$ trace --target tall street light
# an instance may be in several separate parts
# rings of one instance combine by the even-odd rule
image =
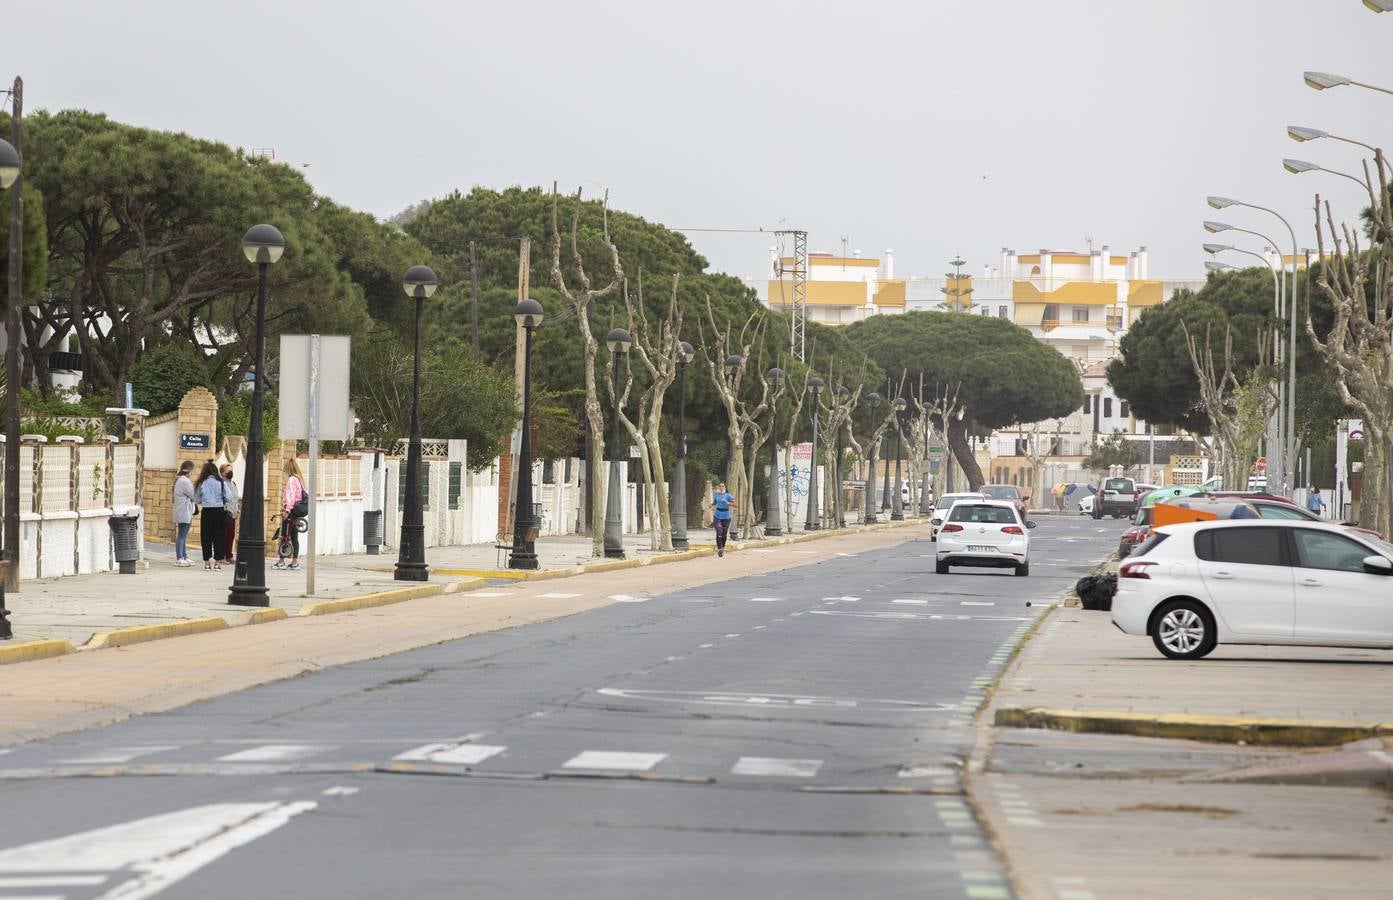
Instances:
[[[1303,79],[1308,86],[1316,90],[1323,90],[1335,87],[1351,85],[1386,93],[1393,94],[1393,89],[1383,87],[1351,79],[1341,75],[1311,71],[1303,72]]]
[[[1209,196],[1206,201],[1211,208],[1222,209],[1234,206],[1247,208],[1265,212],[1277,218],[1287,229],[1292,245],[1292,274],[1290,302],[1285,304],[1285,311],[1288,323],[1286,410],[1283,420],[1285,433],[1280,442],[1282,449],[1281,473],[1284,480],[1276,486],[1279,492],[1285,492],[1288,488],[1284,478],[1295,466],[1295,387],[1296,329],[1300,281],[1297,277],[1297,259],[1299,255],[1299,245],[1290,222],[1281,214],[1270,208],[1220,196]]]
[[[678,347],[679,393],[679,410],[676,458],[670,502],[670,518],[672,522],[672,545],[675,550],[687,550],[689,546],[685,490],[685,460],[687,453],[685,433],[685,386],[687,367],[694,357],[694,347],[683,340]]]
[[[895,483],[893,497],[891,504],[891,521],[904,521],[904,516],[902,495],[903,485],[901,463],[901,456],[902,426],[901,417],[908,404],[903,398],[897,397],[893,402],[895,413]]]
[[[808,384],[812,394],[811,423],[811,451],[809,473],[809,486],[807,494],[807,511],[805,519],[805,530],[810,531],[819,530],[820,526],[818,511],[819,500],[817,475],[818,471],[817,443],[818,431],[818,397],[820,389],[825,385],[819,377],[811,377]]]
[[[604,554],[605,558],[624,559],[622,511],[623,489],[620,466],[621,426],[619,412],[619,372],[622,357],[629,351],[632,339],[629,333],[621,328],[612,328],[606,336],[606,345],[613,355],[614,412],[607,493],[604,540]]]
[[[417,265],[409,268],[403,277],[403,288],[406,295],[414,300],[412,401],[405,487],[406,496],[399,541],[399,555],[394,574],[394,580],[415,581],[427,581],[429,573],[425,560],[422,487],[421,482],[422,454],[422,440],[419,417],[420,374],[421,368],[421,331],[424,300],[430,298],[438,288],[438,278],[428,266]]]
[[[835,521],[838,528],[846,528],[845,511],[843,507],[843,476],[844,448],[848,442],[843,437],[842,428],[850,429],[850,416],[848,412],[845,423],[838,429],[838,433],[833,437],[836,442],[833,457],[834,509]],[[835,390],[840,403],[844,403],[850,394],[849,389],[843,384]]]
[[[286,241],[277,228],[269,224],[258,224],[248,230],[241,241],[245,257],[258,267],[258,279],[255,326],[254,379],[242,506],[249,511],[239,535],[233,583],[228,598],[228,604],[247,606],[269,606],[265,577],[264,490],[262,466],[264,457],[263,434],[263,410],[265,382],[265,314],[268,268],[282,257]]]
[[[769,439],[770,461],[766,507],[766,517],[765,536],[782,536],[781,519],[781,508],[779,492],[779,473],[777,453],[777,395],[784,376],[783,371],[776,367],[768,370],[766,376],[773,388],[775,394],[770,403],[770,434]]]
[[[541,324],[544,314],[543,306],[535,299],[525,298],[515,308],[514,319],[525,331],[524,352],[522,418],[519,452],[518,486],[514,516],[514,534],[508,562],[508,568],[534,570],[539,567],[534,544],[540,525],[535,513],[532,474],[533,466],[531,440],[530,363],[535,330]]]
[[[1376,13],[1388,12],[1393,11],[1393,0],[1363,0],[1363,4],[1370,10]]]
[[[868,439],[868,466],[866,476],[865,496],[863,505],[864,513],[863,524],[875,524],[877,520],[874,498],[877,441]],[[868,395],[867,401],[872,413],[872,423],[874,425],[875,411],[883,401],[879,393],[873,392]]]
[[[1365,181],[1353,175],[1306,161],[1287,158],[1282,161],[1284,169],[1293,174],[1302,174],[1313,171],[1319,171],[1345,178],[1359,185],[1362,190],[1369,190]]]
[[[4,487],[5,509],[2,544],[11,568],[4,580],[15,586],[18,582],[19,552],[19,381],[21,376],[19,353],[15,351],[19,332],[16,327],[19,317],[16,312],[22,308],[22,259],[23,201],[17,190],[11,200],[8,269],[8,327],[11,332],[6,367],[8,377]],[[17,149],[10,142],[0,139],[0,189],[9,190],[15,185],[21,170],[21,160]],[[0,582],[0,639],[11,639],[13,635],[5,603],[5,582]],[[13,130],[19,131],[19,123],[13,123]]]
[[[1302,143],[1325,138],[1362,147],[1375,155],[1375,159],[1383,165],[1387,165],[1378,148],[1363,141],[1334,134],[1318,129],[1301,126],[1290,125],[1286,127],[1288,136],[1295,141]],[[1393,0],[1387,1],[1393,4]]]

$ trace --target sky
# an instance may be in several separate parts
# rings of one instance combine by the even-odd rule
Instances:
[[[86,108],[135,125],[183,132],[248,148],[268,148],[303,171],[320,194],[385,218],[422,199],[479,186],[542,185],[610,194],[612,205],[675,228],[806,228],[812,250],[895,251],[896,276],[942,276],[956,253],[973,273],[998,262],[1003,246],[1026,252],[1108,245],[1117,254],[1148,246],[1151,277],[1194,277],[1203,274],[1203,219],[1218,218],[1289,241],[1277,220],[1246,210],[1209,211],[1204,196],[1215,193],[1274,208],[1291,219],[1302,246],[1313,246],[1313,194],[1328,194],[1338,217],[1357,218],[1359,187],[1325,173],[1288,174],[1280,161],[1291,156],[1357,174],[1361,149],[1327,140],[1297,145],[1284,134],[1290,123],[1381,144],[1393,137],[1393,96],[1350,86],[1317,92],[1303,85],[1301,72],[1313,68],[1393,88],[1393,13],[1375,15],[1356,0],[923,0],[841,2],[510,0],[489,2],[312,0],[8,0],[0,81],[23,75],[26,109]],[[763,279],[772,240],[767,234],[689,233],[714,270]]]

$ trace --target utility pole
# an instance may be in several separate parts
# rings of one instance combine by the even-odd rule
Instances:
[[[20,466],[20,396],[22,372],[21,347],[22,312],[23,188],[23,168],[9,190],[11,205],[9,242],[7,339],[6,354],[6,397],[3,544],[8,565],[4,578],[4,589],[10,592],[19,590],[20,548],[19,470]],[[11,93],[11,143],[23,159],[22,130],[22,78],[16,76]]]
[[[473,343],[473,358],[476,365],[480,360],[480,338],[478,314],[478,279],[476,253],[476,242],[472,239],[469,244],[470,252],[471,300],[472,333]]]
[[[526,330],[515,321],[515,402],[520,410],[523,403]],[[510,449],[511,462],[507,496],[505,506],[506,528],[500,528],[500,532],[511,535],[514,529],[514,511],[518,473],[518,449],[515,443]],[[530,275],[530,237],[525,235],[520,238],[518,274],[518,303],[527,298]],[[519,429],[526,424],[519,420]],[[473,255],[471,246],[471,263]]]

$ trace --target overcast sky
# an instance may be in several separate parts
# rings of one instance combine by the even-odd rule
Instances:
[[[1153,277],[1201,274],[1205,194],[1218,193],[1274,207],[1292,218],[1302,242],[1313,245],[1311,195],[1325,191],[1346,215],[1357,215],[1358,187],[1335,176],[1283,172],[1284,155],[1357,172],[1358,148],[1326,141],[1298,145],[1285,137],[1286,124],[1306,125],[1378,144],[1393,140],[1393,97],[1350,86],[1318,93],[1302,85],[1301,71],[1314,68],[1393,87],[1393,12],[1375,16],[1357,0],[922,0],[914,2],[632,2],[264,0],[11,0],[5,3],[3,77],[24,76],[27,109],[84,107],[141,126],[182,131],[244,147],[268,147],[303,169],[320,193],[384,217],[418,200],[473,186],[548,185],[610,191],[613,205],[671,226],[796,226],[808,229],[813,250],[840,250],[842,236],[868,256],[894,247],[897,275],[941,275],[953,254],[962,253],[975,273],[1006,245],[1023,252],[1107,244],[1120,253],[1148,245]],[[690,234],[717,270],[764,277],[769,236]],[[1275,221],[1232,209],[1221,216],[1266,231]]]

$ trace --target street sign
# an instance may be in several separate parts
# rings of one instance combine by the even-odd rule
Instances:
[[[1354,441],[1361,441],[1365,439],[1365,433],[1363,427],[1362,419],[1349,419],[1347,422],[1347,439]]]
[[[179,433],[179,446],[181,450],[207,450],[211,448],[211,436],[207,434]]]

